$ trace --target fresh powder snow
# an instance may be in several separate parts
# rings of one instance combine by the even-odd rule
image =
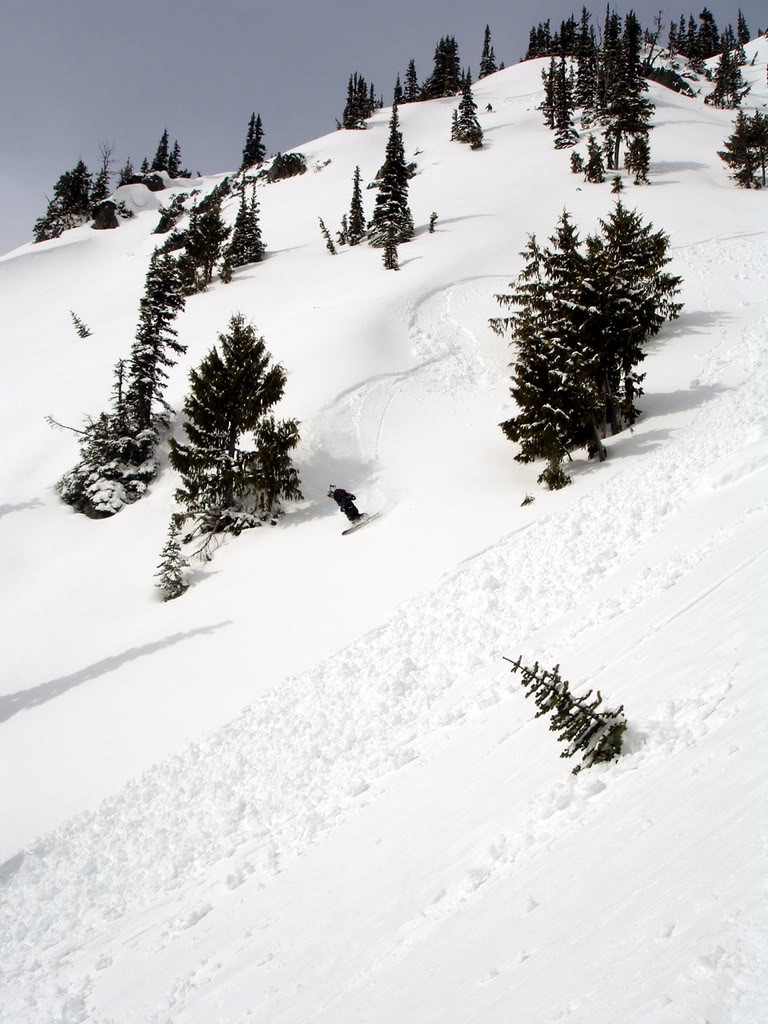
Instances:
[[[394,274],[366,244],[329,254],[316,224],[321,216],[333,233],[349,206],[355,165],[368,184],[382,164],[390,110],[377,111],[364,132],[337,132],[303,145],[308,173],[258,190],[267,259],[189,299],[176,325],[188,351],[172,372],[166,397],[180,411],[190,368],[197,366],[236,311],[253,323],[289,376],[279,413],[302,421],[297,461],[305,497],[278,524],[224,540],[209,563],[193,563],[187,594],[164,605],[153,584],[178,481],[166,459],[147,496],[109,520],[86,520],[59,501],[54,484],[79,456],[74,433],[50,430],[46,416],[75,427],[107,406],[113,364],[130,350],[159,207],[181,188],[211,189],[224,175],[177,183],[158,195],[134,185],[118,191],[137,215],[112,232],[75,228],[54,241],[21,247],[0,260],[4,364],[0,387],[3,669],[0,675],[0,1020],[5,1024],[360,1024],[540,1024],[754,1024],[765,1019],[768,946],[766,903],[766,562],[768,509],[768,193],[737,189],[718,156],[735,116],[652,84],[651,186],[626,186],[621,200],[670,236],[673,273],[683,276],[683,313],[649,344],[640,421],[606,442],[610,458],[599,466],[575,454],[570,487],[553,494],[536,486],[540,466],[520,466],[497,424],[510,416],[509,345],[487,326],[519,268],[528,233],[546,240],[565,206],[584,236],[613,208],[610,182],[592,186],[573,173],[539,114],[542,60],[495,73],[473,87],[486,142],[479,152],[449,141],[454,98],[406,105],[399,109],[407,159],[418,164],[409,195],[417,230]],[[629,725],[621,758],[575,775],[504,656],[559,668],[575,690],[600,689],[608,706],[623,705]],[[383,513],[375,527],[342,539],[346,521],[326,495],[331,481],[356,493],[361,511]],[[747,44],[748,109],[765,107],[768,38]],[[78,338],[69,310],[85,320],[93,335]],[[231,224],[239,201],[233,195],[223,207]]]

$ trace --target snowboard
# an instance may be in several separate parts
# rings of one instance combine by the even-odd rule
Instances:
[[[356,521],[347,529],[341,532],[343,537],[354,532],[378,518],[381,513],[377,513],[370,515],[364,512],[360,519]]]

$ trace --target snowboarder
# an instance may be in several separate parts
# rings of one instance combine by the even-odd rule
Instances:
[[[337,488],[335,484],[329,484],[328,497],[333,499],[344,513],[350,522],[355,522],[362,518],[364,514],[360,513],[354,504],[356,496],[348,492],[342,488]]]
[[[490,102],[489,102],[485,108],[486,112],[493,112],[494,110]]]

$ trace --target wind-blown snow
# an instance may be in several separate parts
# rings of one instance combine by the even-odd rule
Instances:
[[[362,247],[328,255],[316,218],[332,227],[348,207],[355,164],[369,182],[382,162],[389,111],[378,112],[368,132],[340,132],[306,145],[309,173],[259,191],[268,260],[190,300],[178,328],[189,351],[173,372],[168,397],[180,409],[187,377],[236,310],[255,322],[289,376],[282,411],[303,421],[299,465],[306,499],[279,524],[224,543],[181,599],[162,605],[152,589],[176,483],[167,465],[145,499],[108,521],[90,522],[59,503],[52,486],[78,454],[72,435],[50,432],[45,414],[75,426],[106,404],[113,362],[129,351],[158,212],[152,207],[111,233],[78,229],[0,260],[5,311],[0,532],[3,553],[1,726],[0,1019],[4,1023],[415,1022],[760,1022],[766,998],[765,632],[768,489],[768,242],[766,194],[736,190],[717,156],[733,116],[653,86],[652,186],[627,189],[622,199],[669,233],[686,308],[650,346],[640,423],[606,442],[611,457],[600,467],[576,457],[571,487],[552,495],[536,487],[537,467],[520,467],[496,423],[508,416],[508,346],[487,328],[498,294],[517,273],[526,232],[547,236],[565,204],[585,234],[612,208],[610,187],[583,184],[540,122],[540,61],[495,74],[474,87],[487,144],[479,153],[449,142],[451,100],[401,107],[406,152],[419,162],[410,190],[418,237],[400,250],[401,272],[384,272],[380,252]],[[608,705],[624,704],[629,724],[624,757],[575,776],[502,656],[556,664],[576,688],[600,688]],[[325,491],[331,481],[355,491],[361,508],[386,514],[351,538]],[[752,104],[765,104],[766,40],[748,46]],[[82,340],[71,329],[70,308],[94,331]],[[434,236],[425,231],[432,209],[440,214]]]

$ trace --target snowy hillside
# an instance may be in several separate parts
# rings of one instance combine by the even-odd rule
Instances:
[[[551,494],[535,485],[540,467],[519,465],[497,424],[510,415],[508,345],[488,329],[530,231],[546,239],[565,206],[584,235],[614,206],[609,184],[586,185],[540,121],[541,60],[500,71],[473,87],[486,142],[479,152],[449,141],[452,99],[401,107],[406,156],[418,163],[409,194],[418,234],[400,250],[401,272],[384,271],[380,251],[362,245],[330,257],[317,227],[319,216],[334,230],[348,208],[355,165],[369,183],[382,163],[390,111],[378,111],[365,132],[337,132],[303,146],[309,173],[258,190],[268,259],[189,299],[177,326],[188,351],[173,371],[166,398],[179,411],[189,375],[237,311],[253,322],[289,375],[280,413],[302,421],[297,461],[305,497],[278,525],[226,540],[179,600],[162,604],[153,583],[178,480],[166,463],[148,496],[111,519],[92,522],[59,502],[54,484],[78,458],[74,434],[50,430],[45,415],[75,426],[106,406],[114,363],[130,349],[162,194],[144,193],[147,208],[112,232],[79,228],[0,259],[4,370],[0,387],[3,669],[0,673],[0,1019],[3,1024],[240,1024],[244,1022],[568,1024],[758,1024],[768,995],[766,905],[766,527],[768,523],[768,194],[735,188],[718,156],[734,116],[656,86],[650,187],[627,187],[622,200],[668,234],[685,310],[650,346],[638,425],[606,441],[610,458],[600,466],[577,454],[571,487]],[[622,758],[575,775],[503,657],[520,655],[560,669],[575,689],[600,688],[610,706],[624,704],[629,725]],[[326,491],[333,481],[382,518],[352,538]],[[747,45],[750,105],[766,106],[766,38]],[[83,340],[72,330],[72,309],[94,332]]]

